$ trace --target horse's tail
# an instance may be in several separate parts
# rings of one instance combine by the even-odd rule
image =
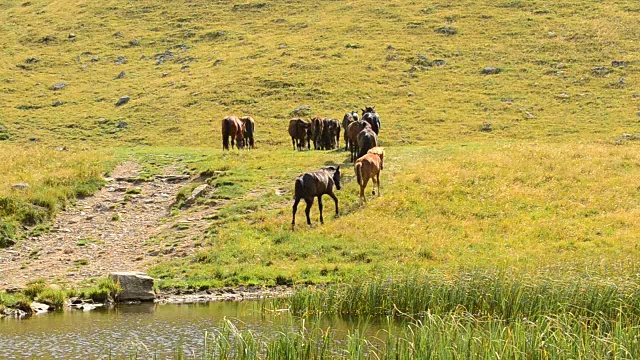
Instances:
[[[355,167],[355,171],[358,185],[362,185],[363,183],[362,166],[362,162],[356,162]]]
[[[304,183],[302,177],[298,177],[295,182],[294,191],[294,199],[298,199],[304,197]]]
[[[222,123],[222,131],[223,145],[223,149],[228,149],[229,145],[228,135],[229,136],[233,136],[231,133],[230,125],[230,121],[227,121],[225,118]]]

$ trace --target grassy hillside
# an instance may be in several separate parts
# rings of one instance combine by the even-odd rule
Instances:
[[[469,267],[497,268],[527,274],[633,276],[639,243],[637,225],[640,163],[636,133],[640,133],[638,38],[637,18],[640,8],[636,1],[465,1],[403,2],[281,1],[266,2],[194,1],[6,1],[0,4],[2,109],[0,116],[1,231],[15,236],[51,217],[68,199],[94,191],[100,184],[100,176],[124,158],[146,162],[144,154],[170,154],[189,159],[192,172],[226,169],[228,176],[216,183],[220,196],[231,199],[203,237],[199,255],[158,266],[151,271],[168,286],[209,286],[300,281],[322,282],[364,272],[416,268],[452,272]],[[293,108],[310,104],[313,114],[341,118],[345,111],[374,104],[382,117],[381,139],[388,152],[388,166],[382,178],[382,197],[361,208],[345,152],[293,152],[285,129]],[[327,163],[346,163],[346,187],[339,193],[342,216],[322,226],[289,231],[291,186],[294,176]],[[226,114],[251,114],[257,119],[257,151],[222,154],[219,121]],[[15,182],[29,182],[27,192],[10,188]],[[129,103],[115,107],[117,99],[130,95]],[[31,211],[41,211],[36,221],[28,220]],[[332,204],[325,202],[325,214],[332,214]],[[287,190],[282,197],[273,190]]]

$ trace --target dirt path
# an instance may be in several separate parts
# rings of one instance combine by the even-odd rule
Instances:
[[[23,287],[28,281],[43,278],[49,283],[62,284],[76,284],[87,279],[104,276],[113,271],[125,271],[144,270],[148,265],[167,257],[188,256],[193,250],[193,239],[199,237],[207,224],[206,218],[215,212],[217,208],[207,208],[195,214],[186,213],[174,218],[168,218],[169,211],[178,191],[187,184],[189,179],[159,176],[152,182],[133,182],[140,168],[134,163],[123,163],[115,169],[106,187],[93,196],[77,201],[76,205],[58,214],[50,232],[21,241],[10,249],[0,249],[0,289]],[[189,231],[176,243],[168,245],[155,237],[167,238],[159,234],[175,227],[181,222],[190,222]],[[165,174],[175,173],[175,169],[167,168]]]

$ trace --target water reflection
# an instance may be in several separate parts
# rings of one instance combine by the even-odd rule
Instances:
[[[257,332],[268,332],[282,329],[284,326],[300,328],[302,319],[294,319],[287,313],[262,311],[258,302],[215,302],[206,304],[170,305],[145,304],[120,306],[109,309],[98,309],[87,312],[75,310],[39,315],[24,320],[10,319],[0,320],[0,358],[38,358],[75,359],[121,357],[136,354],[140,357],[145,358],[155,354],[162,358],[173,353],[178,345],[188,353],[199,353],[203,350],[205,332],[218,330],[223,319],[230,319],[241,328]],[[334,329],[339,333],[345,333],[358,325],[358,319],[350,319],[331,317],[314,321],[314,325]],[[388,326],[383,318],[366,324],[367,332],[374,333]]]

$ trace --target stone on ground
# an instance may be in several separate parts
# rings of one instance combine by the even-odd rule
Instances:
[[[120,284],[122,291],[118,296],[118,301],[152,301],[155,299],[154,286],[154,279],[146,274],[139,272],[114,272],[109,274],[109,277],[115,282]]]

